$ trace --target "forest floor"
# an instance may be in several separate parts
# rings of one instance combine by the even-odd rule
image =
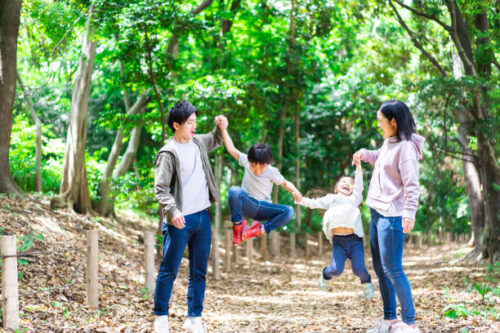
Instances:
[[[30,196],[27,200],[15,200],[0,195],[0,231],[3,235],[16,234],[19,246],[29,247],[28,252],[43,252],[37,256],[19,264],[21,331],[34,332],[152,332],[153,312],[153,299],[143,287],[144,281],[142,231],[146,228],[155,229],[155,222],[131,213],[121,214],[121,224],[102,218],[78,215],[67,210],[51,211],[46,198]],[[382,314],[382,304],[369,254],[367,266],[372,276],[376,292],[373,300],[364,300],[359,283],[347,264],[344,274],[334,280],[328,292],[319,291],[317,284],[320,270],[329,260],[328,243],[324,253],[307,260],[280,258],[262,263],[257,252],[250,267],[241,251],[240,263],[230,273],[222,272],[219,281],[208,276],[204,315],[208,332],[277,332],[365,332]],[[462,244],[448,244],[417,249],[407,248],[404,255],[405,270],[412,285],[418,322],[422,332],[500,332],[499,312],[499,271],[480,265],[464,264],[456,261],[471,249]],[[96,311],[85,306],[85,279],[86,249],[85,230],[99,229],[99,246],[100,306]],[[187,260],[183,259],[171,301],[170,320],[171,332],[184,332],[181,327],[186,314]],[[472,283],[487,285],[496,289],[486,294],[484,301]],[[444,309],[449,306],[456,307],[457,319],[446,318]]]

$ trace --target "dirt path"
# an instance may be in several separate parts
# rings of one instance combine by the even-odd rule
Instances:
[[[52,212],[43,204],[34,202],[8,201],[4,198],[1,203],[0,230],[3,234],[16,234],[21,241],[32,235],[43,234],[44,240],[35,240],[29,251],[45,251],[45,254],[20,265],[20,300],[21,324],[25,331],[34,332],[152,332],[153,298],[143,289],[142,246],[139,231],[148,226],[142,218],[136,217],[130,223],[117,225],[108,220],[81,216],[65,211]],[[375,286],[375,299],[367,301],[362,296],[359,281],[352,273],[348,264],[343,275],[335,279],[328,292],[319,291],[317,284],[320,270],[329,260],[330,254],[326,250],[321,258],[289,260],[284,258],[262,263],[257,257],[249,268],[243,256],[238,268],[229,273],[223,273],[219,281],[208,278],[204,317],[209,332],[224,333],[277,332],[362,332],[371,326],[382,313],[382,304],[371,262],[367,265]],[[413,289],[418,321],[423,332],[499,332],[499,266],[494,274],[482,266],[470,266],[453,263],[454,259],[463,255],[468,249],[461,245],[454,244],[419,249],[406,249],[404,258],[405,269]],[[76,250],[85,246],[85,230],[97,228],[100,233],[100,309],[89,310],[85,304],[85,250]],[[187,260],[183,259],[171,302],[171,332],[184,332],[181,328],[186,312]],[[445,318],[443,309],[451,304],[462,304],[469,310],[469,317]],[[486,284],[497,289],[488,293],[483,304],[480,295],[472,286],[473,282]]]

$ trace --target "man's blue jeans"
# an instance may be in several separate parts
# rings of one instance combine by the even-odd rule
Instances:
[[[289,206],[270,203],[266,201],[260,201],[255,199],[250,196],[238,186],[232,186],[229,191],[228,198],[231,214],[231,222],[238,222],[242,221],[243,217],[259,221],[268,221],[263,225],[267,234],[283,225],[287,224],[294,216],[295,212],[293,208]]]
[[[179,229],[172,225],[163,224],[162,230],[164,238],[163,251],[163,257],[156,282],[154,315],[169,315],[169,302],[171,295],[174,281],[178,272],[186,245],[188,246],[189,252],[189,273],[187,295],[188,317],[200,317],[203,310],[203,306],[206,284],[206,276],[211,243],[211,230],[210,217],[207,209],[199,212],[185,216],[185,228]]]
[[[351,261],[351,264],[353,272],[356,276],[360,278],[362,284],[371,282],[371,278],[365,266],[363,240],[355,234],[343,236],[339,235],[335,235],[333,239],[333,244],[331,264],[323,269],[323,276],[326,280],[330,280],[333,276],[337,276],[341,275],[344,269],[345,262],[348,257]]]
[[[415,320],[415,313],[410,284],[403,270],[402,263],[403,248],[405,235],[403,232],[402,221],[402,217],[385,217],[372,208],[371,210],[370,233],[370,240],[374,269],[378,278],[384,309],[384,319],[389,320],[397,319],[396,306],[396,294],[400,303],[403,322],[407,324],[414,324]]]

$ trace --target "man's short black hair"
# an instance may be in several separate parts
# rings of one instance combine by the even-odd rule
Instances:
[[[181,125],[194,113],[198,116],[198,111],[192,104],[187,101],[180,101],[173,107],[169,110],[168,114],[167,123],[174,133],[175,129],[172,123],[176,122]]]
[[[248,153],[248,161],[252,163],[263,164],[271,164],[273,163],[272,152],[271,148],[268,144],[258,143],[253,145],[250,149]]]

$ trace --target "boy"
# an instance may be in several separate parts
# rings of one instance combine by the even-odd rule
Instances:
[[[294,209],[290,206],[275,204],[271,203],[271,195],[273,184],[281,185],[295,197],[301,194],[295,186],[283,177],[277,168],[270,166],[273,162],[271,149],[269,145],[259,143],[252,146],[247,155],[240,152],[234,145],[227,131],[227,128],[223,126],[221,128],[225,146],[230,155],[239,161],[240,166],[244,167],[245,171],[241,187],[233,186],[229,191],[228,198],[231,214],[231,220],[233,223],[233,243],[237,245],[241,244],[243,240],[247,240],[272,231],[289,222],[295,215]],[[243,216],[255,220],[268,222],[262,224],[256,221],[248,228],[247,223]]]
[[[218,201],[218,195],[213,174],[209,162],[208,153],[219,147],[222,142],[221,126],[227,127],[227,119],[223,116],[216,117],[217,128],[209,134],[195,135],[198,110],[186,100],[179,103],[169,110],[167,122],[174,134],[160,150],[155,158],[155,193],[160,204],[163,223],[162,230],[164,238],[163,255],[156,283],[154,312],[156,316],[154,327],[156,333],[168,333],[169,329],[168,323],[169,305],[173,284],[177,274],[186,244],[189,249],[189,274],[187,296],[188,318],[182,327],[192,333],[202,333],[207,332],[201,319],[206,283],[206,277],[211,241],[211,227],[208,209],[214,201]]]

